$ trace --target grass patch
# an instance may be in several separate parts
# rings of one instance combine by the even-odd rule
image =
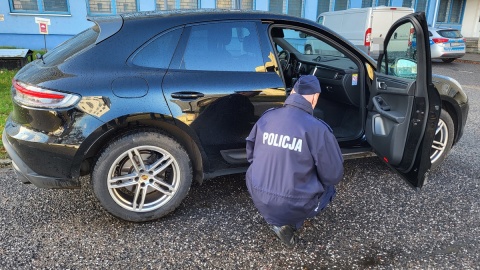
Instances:
[[[10,90],[11,88],[11,83],[14,76],[18,70],[9,70],[1,69],[0,72],[0,136],[2,135],[7,117],[12,110],[12,103]],[[4,148],[1,139],[0,141],[0,159],[4,159],[8,157]]]
[[[11,83],[14,76],[19,70],[12,70],[0,69],[0,137],[1,137],[4,130],[5,123],[8,116],[12,110],[11,90]],[[0,159],[9,158],[3,146],[3,142],[0,139]],[[33,50],[33,60],[37,59],[36,55],[39,53],[42,55],[46,53],[44,50]],[[16,47],[6,46],[0,46],[0,49],[16,49]]]

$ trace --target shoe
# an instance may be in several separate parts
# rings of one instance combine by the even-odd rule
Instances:
[[[283,244],[287,245],[288,247],[292,247],[296,244],[295,230],[292,226],[288,225],[286,225],[279,227],[274,225],[270,225],[271,230],[275,233],[277,237],[281,240]]]

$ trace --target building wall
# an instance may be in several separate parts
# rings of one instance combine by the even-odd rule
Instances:
[[[68,0],[70,15],[36,14],[28,14],[10,13],[9,0],[0,0],[0,17],[1,19],[3,14],[3,21],[0,19],[0,46],[13,46],[21,48],[38,49],[42,49],[46,46],[47,49],[51,49],[72,36],[94,24],[87,20],[88,12],[87,4],[89,0]],[[479,17],[480,15],[480,1],[476,0],[466,0],[463,17],[462,24],[450,25],[441,25],[461,29],[463,35],[467,37],[478,37],[480,29]],[[308,19],[316,20],[318,7],[319,3],[329,2],[329,10],[334,11],[336,0],[302,0],[303,5],[302,16]],[[435,25],[436,16],[438,9],[438,2],[441,0],[428,0],[426,12],[427,14],[427,20],[430,25]],[[156,0],[136,0],[138,11],[150,11],[156,9]],[[39,27],[35,20],[38,17],[50,19],[49,32],[48,36],[39,34]],[[253,0],[253,9],[268,11],[271,0]],[[216,0],[198,0],[199,8],[216,8]],[[346,8],[358,8],[362,7],[362,0],[349,0]],[[402,7],[403,0],[390,0],[388,3],[392,6]]]
[[[480,1],[476,0],[467,0],[466,5],[461,31],[463,36],[470,37],[476,37],[476,38],[480,37]]]
[[[0,3],[0,15],[3,15],[4,20],[0,22],[0,46],[13,46],[21,48],[38,49],[44,48],[46,42],[47,49],[51,49],[72,36],[93,25],[93,23],[87,21],[87,9],[85,1],[72,0],[68,1],[70,9],[70,15],[65,15],[14,13],[10,13],[9,1],[3,0]],[[49,34],[44,36],[39,34],[39,26],[35,21],[35,17],[50,19],[50,25],[48,25]]]

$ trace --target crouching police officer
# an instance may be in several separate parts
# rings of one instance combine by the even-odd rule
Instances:
[[[294,87],[291,94],[286,100],[283,107],[269,110],[259,119],[246,139],[247,145],[247,159],[251,163],[246,175],[246,184],[257,209],[281,241],[288,246],[293,246],[296,240],[295,233],[303,224],[305,219],[313,217],[326,207],[335,195],[335,185],[339,183],[343,176],[343,158],[336,139],[331,129],[327,124],[313,116],[313,110],[318,100],[321,90],[319,82],[315,75],[300,76]]]

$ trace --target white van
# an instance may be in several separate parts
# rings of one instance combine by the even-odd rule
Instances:
[[[402,17],[415,11],[411,8],[379,6],[381,7],[360,8],[356,8],[345,10],[321,13],[318,18],[317,22],[331,29],[341,35],[376,59],[380,51],[386,34],[393,23]],[[310,49],[312,53],[315,53],[314,45],[307,42],[305,50]],[[308,48],[309,45],[313,47]]]

